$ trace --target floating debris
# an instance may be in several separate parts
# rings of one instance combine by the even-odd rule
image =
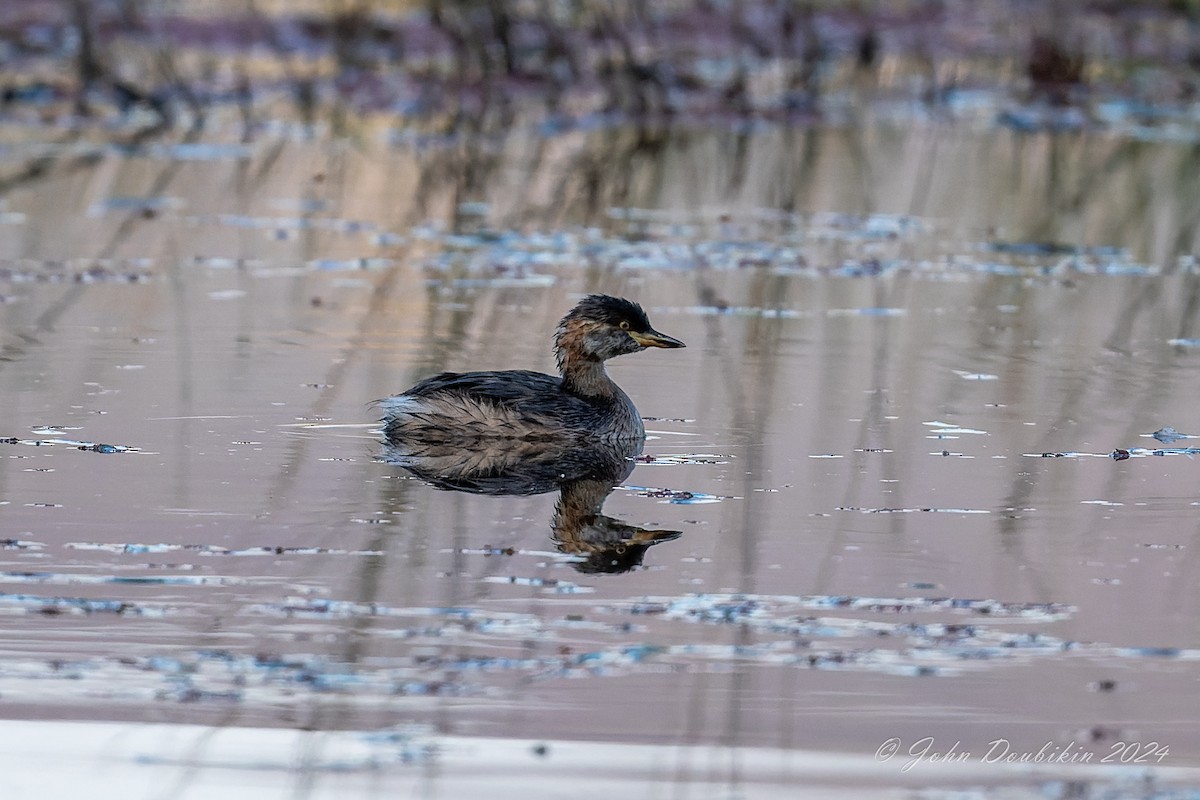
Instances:
[[[527,551],[515,549],[511,547],[502,548],[490,547],[486,546],[482,548],[458,548],[449,552],[469,555],[498,556],[512,556],[520,554],[524,555]]]
[[[17,259],[4,262],[0,267],[0,283],[60,284],[64,283],[85,284],[113,283],[122,284],[138,284],[150,281],[155,274],[148,259],[121,260],[117,259],[74,259],[62,261],[38,261],[30,259]]]
[[[21,445],[38,447],[61,446],[68,446],[79,450],[110,454],[113,453],[140,452],[140,448],[129,446],[104,444],[68,439],[26,439],[18,437],[0,438],[0,444]]]
[[[615,677],[648,672],[707,671],[731,662],[786,668],[865,672],[915,678],[943,677],[1078,651],[1094,658],[1200,660],[1200,650],[1169,647],[1121,648],[1069,640],[1036,630],[1010,628],[1067,619],[1077,610],[1066,604],[1006,602],[985,598],[825,595],[768,595],[717,593],[633,598],[608,602],[592,610],[600,619],[590,619],[582,613],[553,615],[454,607],[408,608],[308,597],[251,606],[244,611],[282,619],[248,653],[230,649],[205,649],[75,659],[9,658],[0,663],[0,683],[31,692],[39,681],[49,681],[55,697],[127,697],[130,691],[149,692],[159,701],[208,704],[271,705],[304,691],[365,701],[388,697],[495,696],[498,688],[481,682],[486,675],[507,674],[534,681]],[[310,630],[314,620],[378,617],[371,631],[380,638],[421,641],[423,646],[396,657],[343,661],[322,655],[276,652],[269,640],[294,641],[295,630]],[[104,599],[62,598],[0,594],[0,604],[41,615],[109,613],[137,617],[182,613],[180,608]],[[690,641],[663,625],[737,626],[746,632],[735,645],[704,638]],[[492,576],[484,581],[575,594],[580,586],[541,578]],[[932,582],[912,582],[906,587],[926,592],[939,588]],[[560,636],[571,630],[586,630],[586,638],[563,641]],[[530,647],[529,642],[557,642],[552,648]],[[666,634],[670,643],[646,640]],[[497,648],[519,645],[509,655]]]
[[[45,549],[46,544],[42,542],[9,538],[0,538],[0,550],[11,550],[40,551]]]
[[[34,595],[0,593],[0,605],[16,606],[23,613],[51,616],[62,614],[85,614],[110,613],[126,616],[161,617],[181,612],[179,608],[167,605],[138,603],[126,600],[70,597],[49,597]]]
[[[539,588],[549,593],[562,594],[574,594],[595,592],[593,588],[579,585],[572,582],[550,578],[525,577],[517,576],[488,576],[483,578],[483,582],[523,586]]]
[[[735,498],[691,491],[629,485],[623,485],[618,488],[634,493],[637,496],[657,499],[664,503],[679,504],[701,504],[716,503],[729,499]]]
[[[81,426],[43,425],[36,425],[31,427],[31,432],[40,436],[57,436],[69,431],[83,430]]]
[[[78,542],[69,542],[63,545],[65,548],[88,551],[102,551],[114,553],[136,554],[161,553],[181,549],[179,545],[159,544],[113,544]]]
[[[1120,248],[1104,246],[1086,247],[1072,244],[1051,242],[997,242],[987,242],[987,248],[995,252],[1018,255],[1029,256],[1089,255],[1109,258],[1123,255],[1124,251]]]
[[[645,598],[626,605],[604,607],[609,612],[623,610],[635,615],[651,614],[699,621],[728,623],[745,621],[749,619],[778,619],[790,609],[840,609],[895,613],[913,613],[943,611],[966,611],[991,617],[1038,618],[1046,620],[1066,619],[1077,610],[1074,606],[1056,603],[1008,603],[990,599],[903,597],[881,597],[838,595],[769,595],[712,593],[673,597]],[[846,624],[857,624],[858,620],[846,620]]]
[[[710,465],[729,463],[730,456],[708,453],[693,453],[689,454],[662,454],[654,455],[646,454],[634,457],[633,461],[640,465],[667,465],[671,466],[682,465],[699,465],[703,464]]]
[[[1177,456],[1193,457],[1200,454],[1200,448],[1196,447],[1170,448],[1156,448],[1152,449],[1135,447],[1126,449],[1118,448],[1106,453],[1091,453],[1074,451],[1031,453],[1023,453],[1025,457],[1042,458],[1068,458],[1072,459],[1089,458],[1099,458],[1120,461],[1137,458]]]

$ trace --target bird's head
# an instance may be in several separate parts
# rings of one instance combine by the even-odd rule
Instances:
[[[598,294],[585,297],[561,320],[555,335],[555,344],[560,366],[565,358],[602,361],[621,355],[640,351],[650,347],[667,348],[680,348],[685,346],[683,342],[655,330],[641,306],[627,299]]]

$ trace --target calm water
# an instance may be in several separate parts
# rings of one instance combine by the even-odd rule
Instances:
[[[6,174],[49,154],[46,174],[14,184],[0,202],[0,439],[0,639],[0,714],[13,718],[124,719],[359,729],[422,723],[441,733],[787,747],[871,754],[890,736],[977,751],[1003,737],[1018,751],[1072,743],[1105,756],[1119,741],[1167,745],[1163,765],[1200,765],[1194,707],[1200,602],[1199,462],[1187,452],[1194,439],[1145,436],[1165,427],[1200,435],[1196,146],[1088,136],[869,125],[858,131],[648,134],[619,130],[415,144],[368,125],[345,145],[318,144],[284,132],[251,144],[156,145],[140,151],[14,143],[2,155]],[[631,296],[688,349],[621,357],[609,369],[649,421],[644,457],[606,500],[604,514],[647,530],[679,531],[624,575],[589,574],[553,545],[550,526],[557,496],[484,497],[438,490],[381,460],[372,402],[441,369],[554,368],[548,340],[558,317],[590,290]]]

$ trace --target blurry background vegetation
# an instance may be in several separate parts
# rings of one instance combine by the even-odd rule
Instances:
[[[437,135],[468,125],[509,124],[517,107],[537,112],[555,128],[612,119],[661,124],[708,120],[788,119],[803,122],[838,122],[869,99],[913,103],[929,114],[961,112],[983,93],[1001,93],[1000,102],[1047,109],[1009,119],[1012,124],[1063,127],[1103,122],[1102,104],[1117,99],[1142,120],[1157,124],[1166,108],[1194,120],[1200,77],[1200,0],[668,0],[650,3],[609,0],[5,0],[0,7],[0,116],[67,135],[86,130],[112,137],[204,128],[216,106],[238,110],[243,138],[271,119],[325,120],[342,129],[362,114],[386,113]]]

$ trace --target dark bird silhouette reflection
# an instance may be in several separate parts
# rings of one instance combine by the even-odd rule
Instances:
[[[383,445],[383,460],[400,466],[439,489],[486,495],[529,495],[560,491],[551,521],[552,538],[560,552],[579,557],[572,565],[582,573],[623,573],[640,565],[650,546],[680,538],[680,531],[651,530],[626,523],[602,513],[603,502],[632,471],[642,447],[642,439],[586,442],[499,440],[493,439],[465,442],[428,441],[390,437]]]

